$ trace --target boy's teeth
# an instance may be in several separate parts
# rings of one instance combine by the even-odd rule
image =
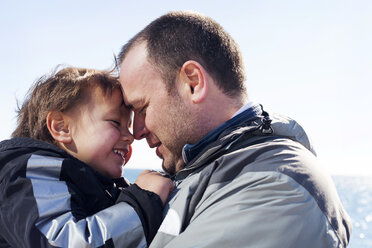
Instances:
[[[123,151],[119,150],[114,150],[114,152],[120,155],[121,155],[122,158],[125,162],[125,155]]]

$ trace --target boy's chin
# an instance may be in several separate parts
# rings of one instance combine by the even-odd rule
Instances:
[[[114,179],[119,178],[123,176],[123,166],[120,166],[120,169],[114,171],[110,171],[106,173],[106,176],[112,179]]]
[[[120,172],[114,173],[113,178],[112,176],[113,179],[122,177],[123,175],[123,169],[121,169]]]

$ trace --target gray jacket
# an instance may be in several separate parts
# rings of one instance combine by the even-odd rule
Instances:
[[[231,125],[220,133],[217,139],[209,144],[181,171],[175,177],[176,188],[171,196],[165,210],[165,218],[150,247],[211,247],[215,248],[238,247],[317,247],[346,247],[350,239],[351,221],[342,206],[331,178],[325,174],[323,169],[317,160],[315,153],[305,132],[294,120],[277,115],[268,115],[257,106],[253,106],[256,110],[255,116],[236,125]]]

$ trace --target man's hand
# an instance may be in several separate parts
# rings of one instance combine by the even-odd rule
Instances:
[[[173,182],[170,179],[163,176],[158,172],[149,170],[144,170],[146,171],[141,172],[137,178],[135,182],[140,188],[156,193],[161,199],[163,204],[164,205],[171,191],[173,190],[174,186]]]

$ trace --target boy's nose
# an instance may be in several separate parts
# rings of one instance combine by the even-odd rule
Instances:
[[[130,144],[132,144],[134,140],[134,136],[130,133],[128,129],[127,129],[121,133],[121,137],[120,139]]]

